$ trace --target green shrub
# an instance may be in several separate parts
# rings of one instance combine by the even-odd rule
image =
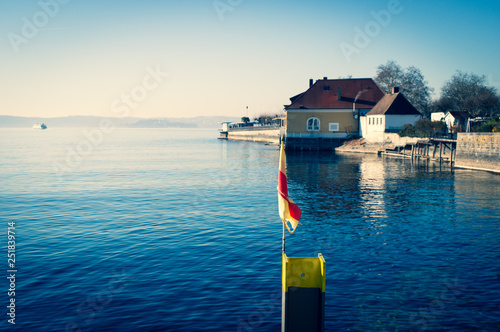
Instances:
[[[499,132],[500,130],[500,117],[496,117],[488,120],[475,129],[476,132]]]

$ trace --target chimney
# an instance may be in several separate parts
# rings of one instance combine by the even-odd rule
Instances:
[[[315,81],[311,78],[309,81],[309,88],[311,88],[313,86],[314,82]]]
[[[338,87],[337,92],[337,100],[340,101],[341,99],[341,89],[342,88]]]
[[[399,87],[393,87],[392,90],[392,94],[400,93],[399,92]]]
[[[327,80],[328,80],[328,77],[325,77],[322,79]]]

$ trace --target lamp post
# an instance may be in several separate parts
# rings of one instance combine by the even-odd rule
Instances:
[[[367,89],[361,90],[359,91],[356,96],[353,103],[353,115],[354,119],[358,120],[358,137],[359,135],[361,130],[360,125],[360,114],[359,109],[356,115],[356,111],[355,106],[357,100],[358,100],[361,95],[371,89],[370,87],[365,88]]]

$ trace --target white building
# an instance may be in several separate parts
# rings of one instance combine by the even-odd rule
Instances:
[[[448,132],[466,131],[470,131],[468,129],[468,123],[471,116],[468,112],[467,112],[448,111],[443,119],[447,126]]]
[[[431,113],[431,121],[443,121],[444,117],[445,117],[445,113],[443,112],[433,112],[435,113]]]
[[[384,141],[384,133],[396,133],[402,130],[404,126],[408,124],[413,125],[420,119],[422,118],[422,114],[406,99],[402,93],[395,89],[393,94],[387,94],[375,105],[373,109],[364,116],[360,118],[361,126],[361,136],[373,141]]]

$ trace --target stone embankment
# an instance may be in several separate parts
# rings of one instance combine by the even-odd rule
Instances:
[[[348,141],[341,146],[335,149],[336,152],[369,153],[377,154],[381,151],[385,151],[388,149],[393,149],[399,146],[404,146],[407,144],[414,144],[422,138],[404,137],[399,137],[399,135],[391,133],[392,134],[386,134],[385,140],[382,142],[375,142],[362,138]]]
[[[444,162],[453,160],[453,168],[459,168],[470,169],[500,173],[500,133],[459,133],[457,139],[455,156],[450,155],[451,150],[443,150],[442,155]],[[388,135],[386,139],[383,143],[373,143],[363,138],[346,142],[340,147],[336,148],[336,153],[367,153],[378,154],[382,151],[392,150],[398,147],[403,147],[409,144],[414,144],[423,139],[419,138],[396,137]],[[395,153],[387,155],[399,155]],[[411,154],[405,156],[410,158]]]
[[[341,146],[335,149],[335,153],[345,153],[343,152],[352,153],[360,153],[377,154],[378,152],[390,147],[390,145],[386,145],[382,143],[368,143],[365,139],[361,138],[362,139],[351,140],[346,142]]]
[[[220,138],[225,138],[229,140],[252,141],[258,142],[262,142],[272,144],[279,144],[280,141],[281,129],[280,127],[244,127],[242,128],[237,128],[228,130],[226,136]]]
[[[500,133],[459,133],[457,136],[457,147],[455,167],[482,170],[500,173]]]

